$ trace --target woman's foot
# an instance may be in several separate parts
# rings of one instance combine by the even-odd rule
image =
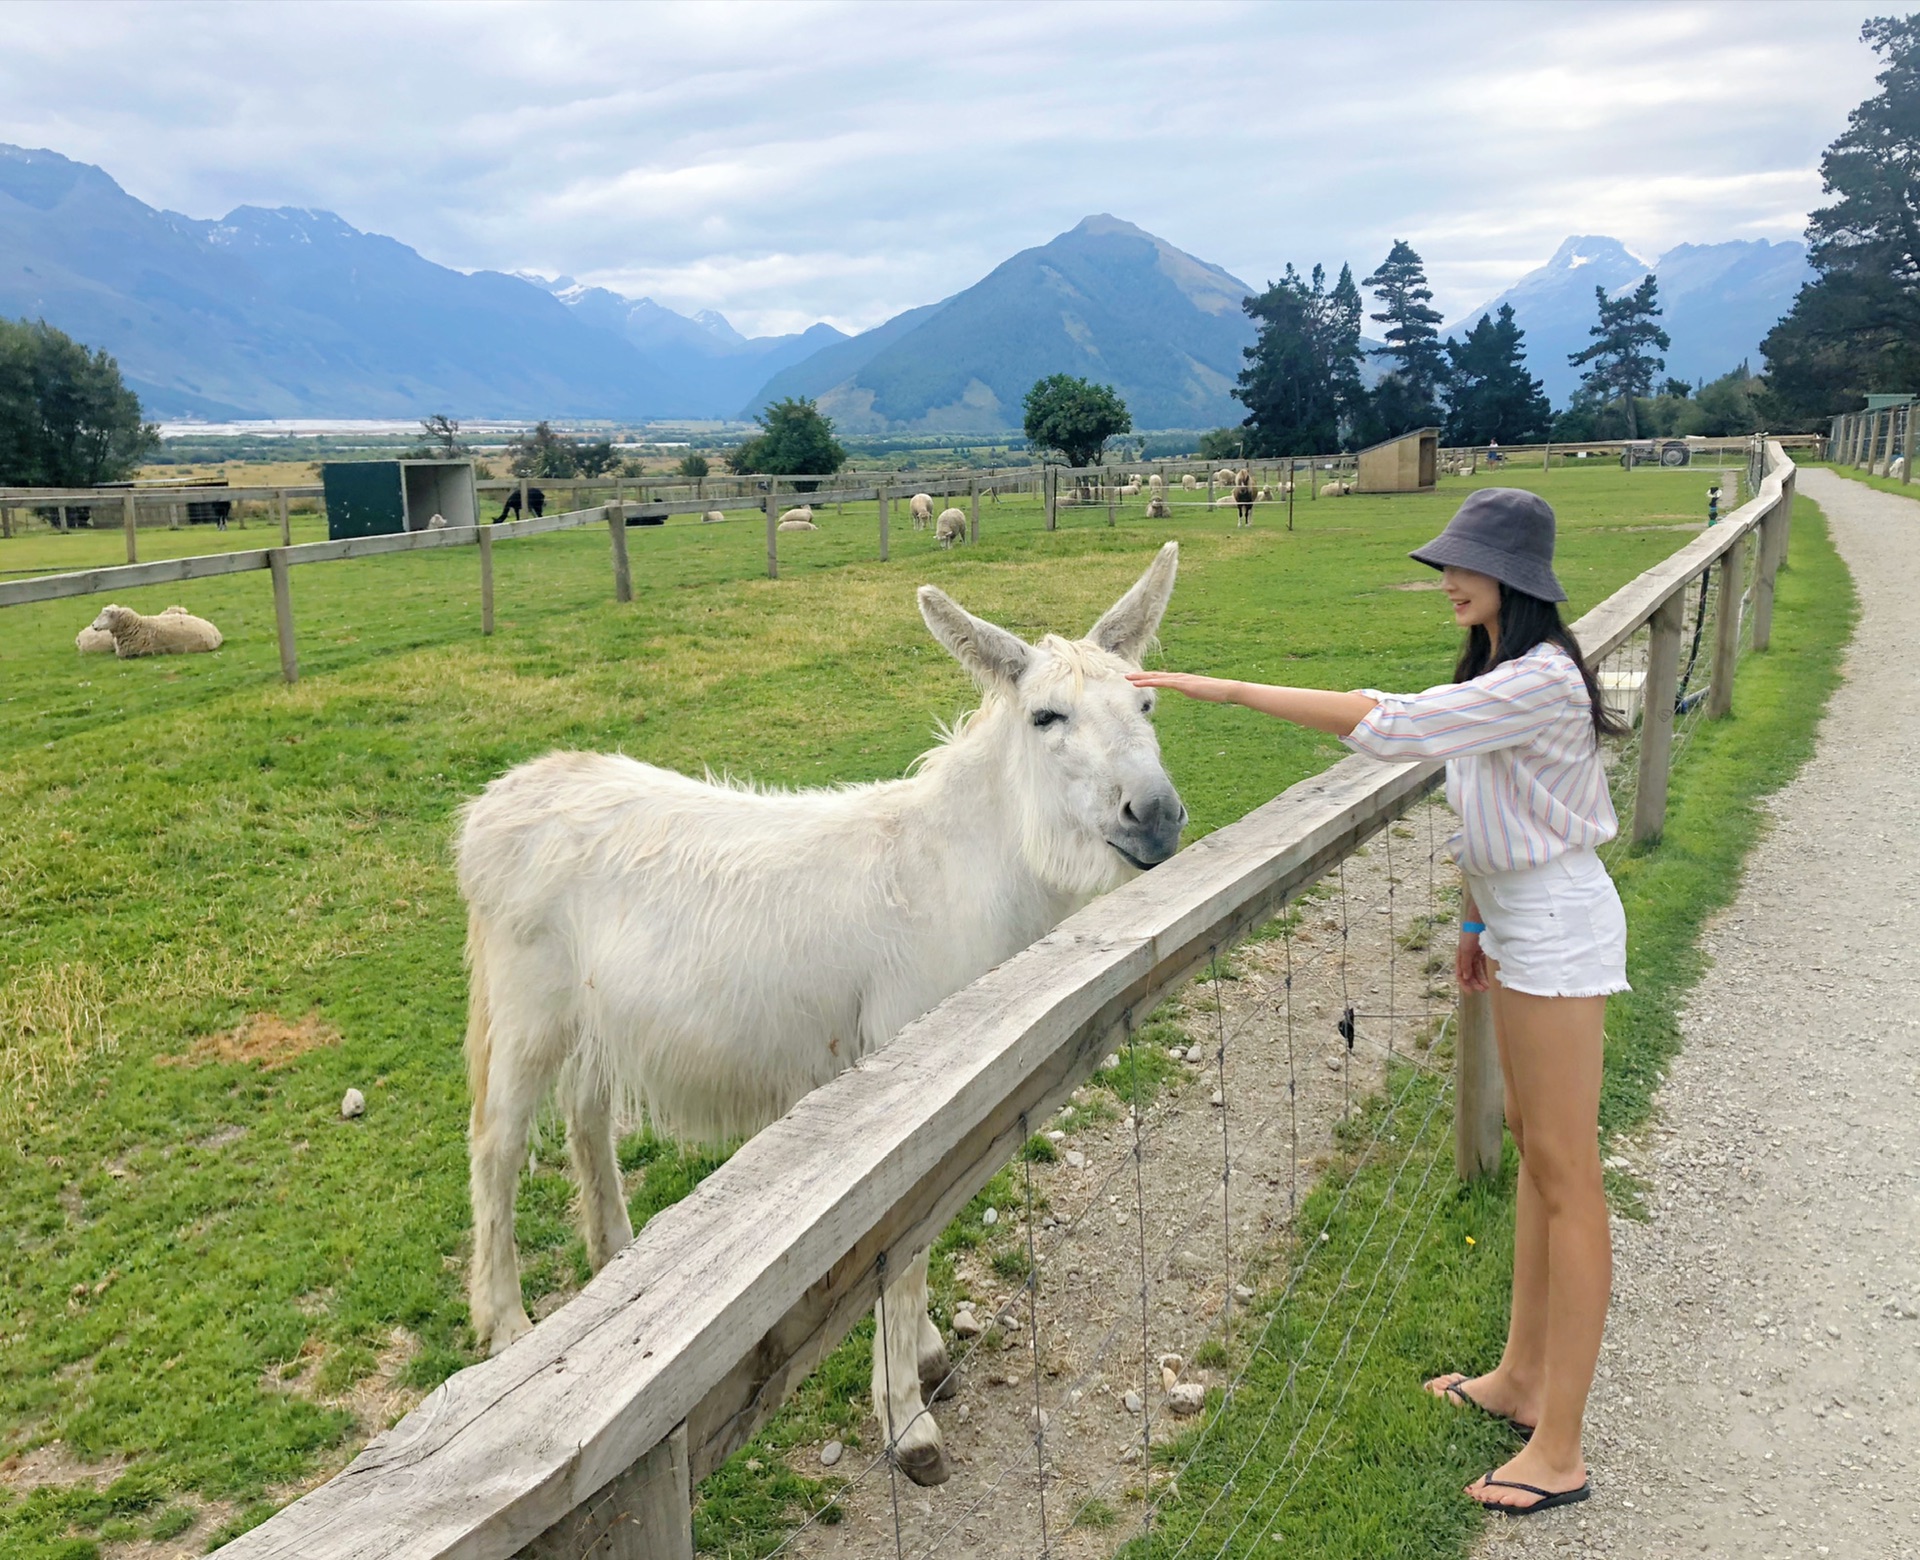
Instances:
[[[1583,1498],[1588,1485],[1588,1473],[1583,1461],[1577,1460],[1569,1466],[1556,1466],[1530,1445],[1501,1467],[1465,1486],[1465,1493],[1483,1507],[1518,1514]]]
[[[1430,1379],[1423,1384],[1426,1392],[1450,1402],[1475,1408],[1493,1417],[1505,1420],[1524,1436],[1530,1436],[1537,1422],[1538,1408],[1531,1395],[1518,1390],[1500,1371],[1496,1371],[1470,1379],[1462,1372],[1450,1372]]]

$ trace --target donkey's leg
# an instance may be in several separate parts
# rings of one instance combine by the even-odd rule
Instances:
[[[927,1308],[927,1294],[929,1253],[923,1252],[908,1269],[909,1280],[918,1285],[920,1298],[919,1315],[918,1376],[924,1401],[928,1404],[953,1398],[958,1390],[957,1372],[953,1369],[942,1333],[932,1320]]]
[[[919,1365],[926,1314],[927,1269],[924,1255],[908,1265],[899,1278],[887,1285],[877,1309],[872,1390],[876,1414],[883,1435],[889,1439],[896,1464],[916,1485],[929,1486],[945,1482],[950,1474],[938,1424],[922,1402]]]
[[[522,1302],[514,1234],[515,1193],[533,1119],[548,1080],[523,1064],[526,1058],[513,1048],[496,1046],[489,1063],[486,1092],[475,1095],[470,1118],[470,1191],[474,1222],[474,1243],[470,1285],[470,1319],[480,1345],[495,1355],[532,1327]]]
[[[590,1267],[596,1273],[633,1238],[615,1147],[611,1086],[597,1068],[577,1062],[562,1094],[570,1155],[579,1192],[581,1221]]]

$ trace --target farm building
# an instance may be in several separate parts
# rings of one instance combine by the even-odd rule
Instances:
[[[1358,453],[1357,490],[1363,493],[1427,492],[1435,486],[1437,474],[1438,428],[1429,427],[1411,431],[1363,450]]]
[[[478,524],[474,471],[470,461],[391,460],[325,463],[322,472],[330,540],[424,530],[435,513],[443,516],[449,527],[472,527]]]

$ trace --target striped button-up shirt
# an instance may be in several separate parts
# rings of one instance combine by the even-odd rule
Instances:
[[[1539,866],[1571,850],[1597,847],[1617,835],[1618,826],[1593,726],[1590,700],[1578,667],[1559,646],[1544,644],[1471,680],[1405,696],[1364,690],[1379,703],[1343,740],[1355,750],[1381,760],[1446,759],[1448,799],[1463,825],[1451,842],[1455,856],[1469,875]]]

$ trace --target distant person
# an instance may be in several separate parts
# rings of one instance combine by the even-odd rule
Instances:
[[[1488,447],[1486,458],[1486,464],[1490,467],[1497,467],[1502,463],[1503,459],[1497,440],[1491,440]]]
[[[502,510],[495,520],[495,524],[505,523],[510,516],[515,520],[522,518],[521,490],[516,486],[508,494]],[[534,518],[544,515],[545,494],[538,487],[529,487],[526,491],[527,506]]]

